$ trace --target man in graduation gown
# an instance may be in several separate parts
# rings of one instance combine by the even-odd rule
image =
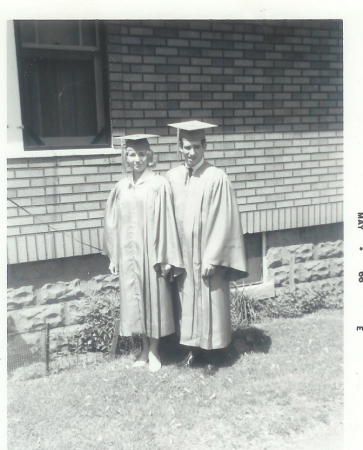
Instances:
[[[184,157],[184,163],[168,171],[166,175],[172,190],[177,225],[183,256],[185,271],[177,280],[179,296],[180,343],[191,348],[189,355],[180,365],[190,367],[201,353],[208,356],[215,354],[215,350],[227,347],[231,340],[231,328],[229,282],[247,276],[244,244],[239,212],[233,189],[225,172],[204,160],[204,153],[206,149],[205,128],[216,126],[197,121],[192,121],[169,125],[178,128],[179,149]],[[214,350],[214,352],[202,352],[197,349]],[[214,359],[209,357],[210,363]]]

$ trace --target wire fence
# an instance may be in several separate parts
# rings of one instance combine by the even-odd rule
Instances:
[[[7,338],[7,369],[8,375],[12,375],[21,368],[32,366],[34,370],[35,366],[38,372],[42,370],[45,375],[49,369],[49,326],[45,323],[41,328],[31,332],[23,333],[18,332],[8,333]]]
[[[57,330],[50,328],[49,324],[44,323],[44,325],[36,330],[29,332],[16,332],[8,333],[7,338],[7,373],[9,378],[13,378],[18,380],[34,378],[47,375],[51,373],[58,373],[63,370],[80,365],[85,366],[98,363],[106,357],[98,352],[79,352],[78,339],[69,339],[65,340],[57,335]],[[50,341],[53,341],[54,349],[50,350]],[[110,354],[105,355],[109,358]]]

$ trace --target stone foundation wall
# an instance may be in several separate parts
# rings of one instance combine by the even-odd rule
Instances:
[[[8,276],[7,310],[8,333],[21,333],[10,335],[8,341],[12,352],[17,351],[17,343],[22,346],[28,346],[29,352],[36,353],[44,346],[44,333],[40,333],[44,328],[44,320],[50,325],[50,352],[61,350],[70,338],[82,327],[81,323],[85,313],[85,309],[93,303],[97,297],[112,293],[118,295],[118,276],[107,273],[94,275],[99,271],[107,272],[108,259],[101,255],[94,255],[90,257],[82,257],[37,263],[23,264],[10,268]]]
[[[82,327],[81,323],[87,309],[97,297],[113,292],[118,293],[118,275],[98,275],[87,281],[78,279],[68,282],[49,283],[36,290],[33,285],[8,290],[8,333],[20,333],[26,344],[32,347],[37,352],[42,344],[42,333],[36,333],[44,328],[44,320],[50,325],[50,348],[51,352],[61,349],[67,341],[67,337],[71,337]]]
[[[343,290],[344,256],[344,244],[342,240],[338,240],[333,242],[326,242],[315,244],[304,244],[269,248],[267,252],[267,258],[268,276],[269,280],[273,280],[276,290],[277,295],[280,288],[289,286],[304,287],[333,287],[337,292]]]

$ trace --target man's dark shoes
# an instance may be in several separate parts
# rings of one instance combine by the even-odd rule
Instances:
[[[207,357],[208,352],[202,351],[199,349],[194,349],[189,351],[188,355],[180,362],[174,365],[178,368],[185,368],[198,367],[203,368],[203,374],[207,376],[213,375],[218,371],[218,367],[212,359]],[[211,353],[209,356],[212,357]]]
[[[195,362],[195,356],[194,356],[192,351],[190,351],[187,356],[183,360],[176,364],[175,363],[175,367],[180,368],[188,368],[192,367]]]
[[[207,376],[211,376],[215,374],[218,370],[218,367],[214,364],[208,364],[204,367],[203,374]]]
[[[239,354],[241,354],[245,353],[245,348],[241,340],[237,338],[233,342],[235,348]]]

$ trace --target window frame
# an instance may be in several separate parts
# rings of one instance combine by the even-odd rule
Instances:
[[[22,156],[51,156],[71,154],[88,154],[119,153],[114,151],[112,143],[111,122],[108,79],[108,65],[106,35],[106,25],[105,21],[96,20],[96,46],[66,45],[35,44],[27,43],[22,47],[20,36],[20,28],[19,21],[14,21],[15,56],[17,67],[17,83],[20,105],[20,115],[22,134]],[[93,59],[95,82],[95,99],[97,107],[97,125],[99,130],[101,121],[105,124],[103,128],[107,141],[100,144],[86,142],[86,137],[85,139],[74,137],[59,137],[53,138],[53,146],[51,142],[47,145],[33,145],[29,146],[26,141],[27,140],[25,127],[25,105],[24,84],[21,78],[24,57],[23,48],[28,49],[31,54],[32,48],[37,53],[57,50],[60,54],[80,54],[83,52],[90,52],[94,53]],[[20,157],[19,150],[17,147],[16,155],[7,153],[7,158]],[[55,143],[64,140],[64,144]],[[80,26],[82,21],[78,20]],[[67,145],[67,141],[72,143]]]
[[[258,280],[248,280],[248,277],[239,279],[236,283],[240,286],[244,285],[247,286],[262,285],[268,282],[268,275],[266,253],[267,249],[266,242],[266,232],[259,232],[255,233],[245,233],[244,235],[246,259],[247,273],[249,269],[249,264],[248,245],[247,241],[249,236],[254,235],[260,235],[260,248],[261,250],[259,255],[260,261],[260,275]]]
[[[248,273],[250,268],[249,265],[249,261],[254,255],[249,255],[249,251],[248,249],[249,245],[248,240],[251,235],[254,239],[258,238],[258,250],[260,250],[257,258],[260,260],[259,274],[255,274],[251,275],[251,274],[243,280],[248,284],[258,284],[263,282],[263,240],[262,233],[247,233],[244,237],[246,242],[245,243],[246,259],[247,269]],[[251,277],[250,281],[247,279]]]

